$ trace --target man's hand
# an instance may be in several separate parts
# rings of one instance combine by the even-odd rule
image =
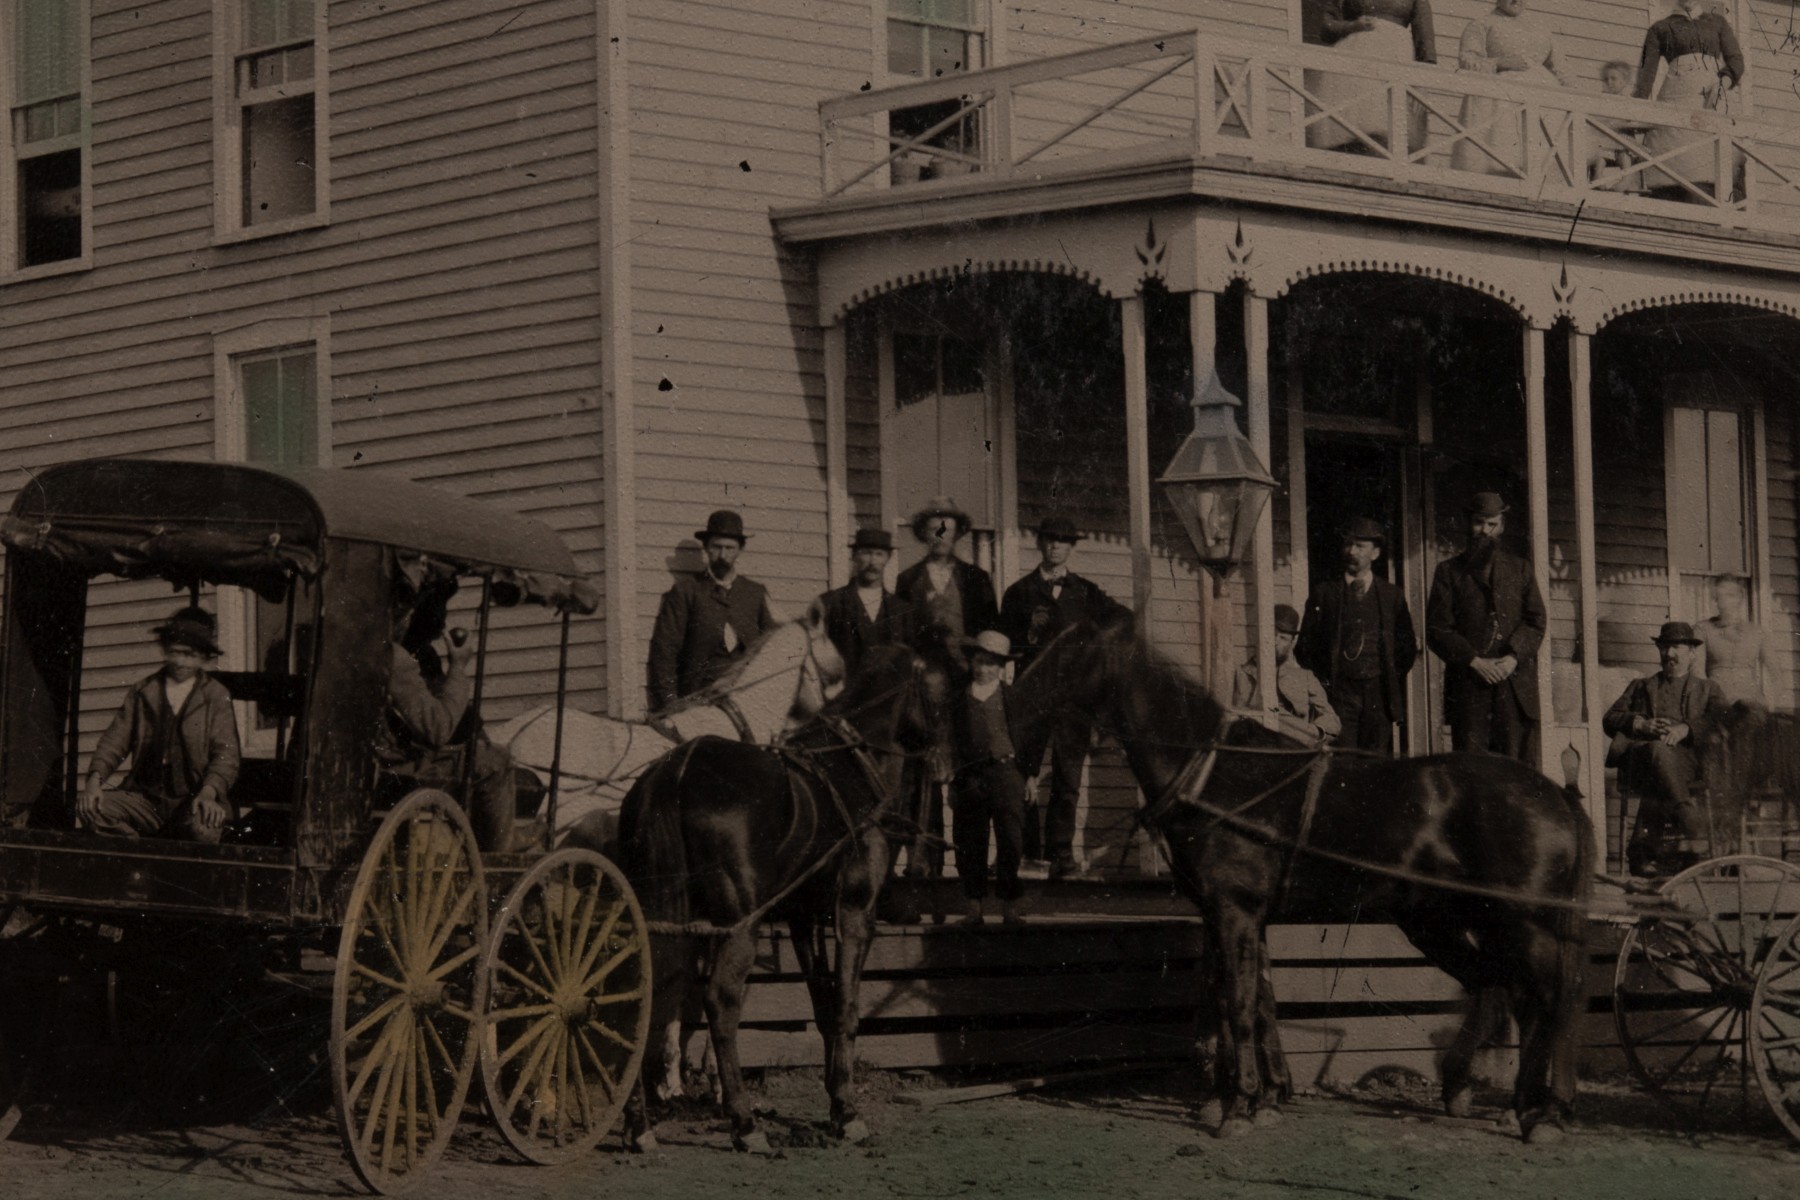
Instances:
[[[1486,684],[1494,685],[1504,680],[1510,672],[1502,669],[1500,660],[1477,656],[1471,660],[1470,666]]]
[[[76,814],[83,822],[91,824],[97,814],[103,794],[103,781],[91,777],[87,782],[86,789],[76,802]]]
[[[1686,723],[1663,720],[1663,729],[1660,734],[1661,739],[1666,745],[1674,746],[1686,739],[1691,732],[1690,728]]]
[[[201,789],[192,800],[194,822],[202,828],[210,830],[220,828],[229,816],[228,808],[218,797],[216,790],[210,785]]]
[[[1493,660],[1499,675],[1500,681],[1504,681],[1516,673],[1519,664],[1516,656],[1509,654]]]
[[[1370,16],[1363,16],[1356,19],[1353,23],[1353,32],[1369,32],[1377,29],[1377,18]]]
[[[473,643],[469,638],[466,630],[458,627],[451,630],[445,640],[447,651],[448,668],[452,670],[464,671],[472,660],[475,652]]]
[[[1039,787],[1037,778],[1033,776],[1025,780],[1025,796],[1024,803],[1026,808],[1034,808],[1039,806]]]

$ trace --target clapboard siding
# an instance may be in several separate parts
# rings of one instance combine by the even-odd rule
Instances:
[[[0,320],[0,400],[13,434],[0,484],[8,489],[45,462],[107,453],[211,455],[213,444],[213,333],[276,318],[325,317],[330,333],[334,460],[416,478],[539,517],[559,529],[586,569],[598,572],[604,504],[599,482],[600,310],[594,7],[579,0],[533,0],[498,13],[476,0],[443,0],[400,6],[337,2],[330,7],[332,223],[321,228],[233,245],[213,246],[212,5],[209,0],[93,1],[94,269],[75,276],[4,285]],[[146,628],[173,604],[165,585],[102,583],[95,588],[95,622],[88,649],[97,690],[84,698],[83,729],[90,741],[125,687],[155,664]],[[497,614],[486,690],[490,717],[504,717],[550,694],[557,628],[536,612]],[[572,625],[573,694],[590,708],[603,705],[603,622],[585,618]]]

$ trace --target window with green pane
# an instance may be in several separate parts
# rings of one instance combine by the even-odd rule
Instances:
[[[987,0],[887,0],[887,50],[889,72],[930,79],[951,72],[975,69],[982,65]]]
[[[290,466],[318,465],[319,459],[317,376],[315,350],[309,346],[242,358],[239,363],[245,430],[245,459],[251,462]]]

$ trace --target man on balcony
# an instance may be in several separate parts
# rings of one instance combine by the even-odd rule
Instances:
[[[1453,748],[1463,752],[1491,752],[1534,764],[1537,760],[1538,703],[1536,655],[1546,629],[1546,610],[1529,561],[1500,548],[1498,540],[1504,530],[1507,507],[1498,492],[1478,492],[1466,506],[1470,539],[1464,553],[1438,564],[1427,603],[1426,636],[1428,645],[1445,663],[1444,718],[1451,728]]]
[[[1381,525],[1364,516],[1348,523],[1342,538],[1343,574],[1317,584],[1308,600],[1294,658],[1326,683],[1327,696],[1344,726],[1340,744],[1381,754],[1392,753],[1393,727],[1404,712],[1403,680],[1417,657],[1416,634],[1400,587],[1373,573],[1386,541]]]

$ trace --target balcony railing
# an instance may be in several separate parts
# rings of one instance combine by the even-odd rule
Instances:
[[[820,104],[823,189],[826,199],[973,175],[1034,180],[1126,162],[1186,157],[1229,169],[1234,160],[1353,173],[1407,188],[1425,185],[1587,205],[1589,209],[1687,218],[1747,229],[1800,231],[1800,134],[1744,117],[1564,89],[1520,84],[1436,66],[1363,59],[1326,48],[1226,40],[1185,32],[828,100]]]

